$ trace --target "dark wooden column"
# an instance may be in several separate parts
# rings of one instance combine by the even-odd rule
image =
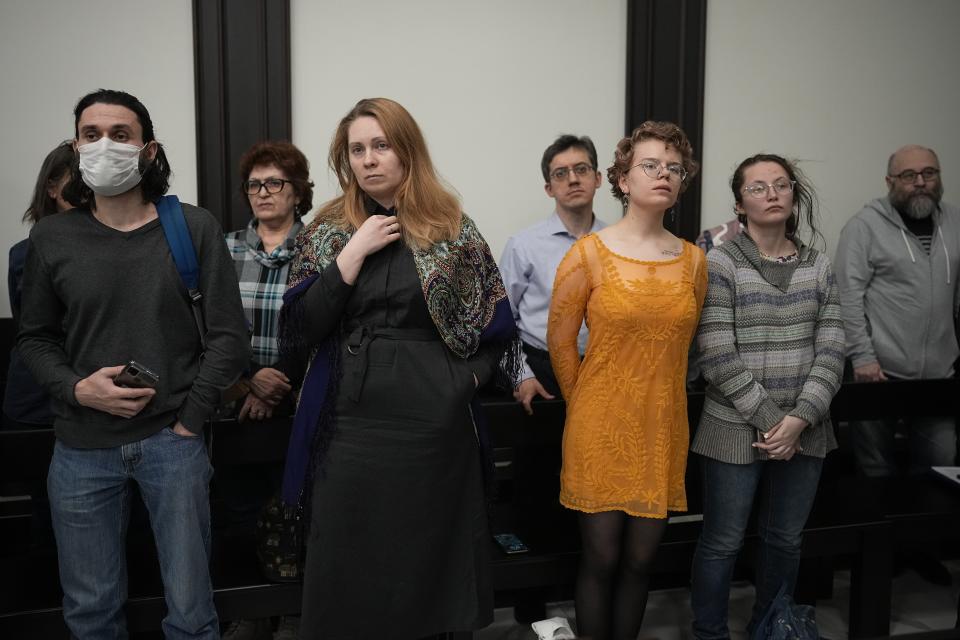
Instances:
[[[198,171],[198,204],[216,215],[226,231],[245,226],[250,216],[249,207],[239,188],[238,161],[244,151],[257,141],[268,139],[290,140],[291,136],[291,96],[289,0],[193,0]]]
[[[683,128],[692,143],[698,163],[702,158],[706,15],[706,0],[628,0],[627,22],[626,135],[645,120],[663,120],[675,122]],[[673,216],[668,216],[665,222],[674,233],[691,241],[699,234],[701,185],[697,176],[678,202]]]

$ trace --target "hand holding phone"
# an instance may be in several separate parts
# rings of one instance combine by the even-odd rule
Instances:
[[[124,364],[99,368],[85,378],[78,381],[74,387],[74,396],[78,404],[85,407],[126,418],[134,417],[145,407],[156,394],[155,390],[151,388],[120,387],[115,381],[124,368]]]
[[[148,388],[155,389],[159,381],[159,376],[151,370],[135,361],[131,360],[125,365],[121,371],[114,379],[114,383],[118,386],[136,388]]]

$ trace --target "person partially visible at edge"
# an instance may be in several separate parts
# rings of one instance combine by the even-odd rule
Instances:
[[[932,149],[910,144],[898,150],[889,157],[886,179],[888,196],[872,200],[844,226],[836,249],[837,274],[847,338],[847,355],[852,362],[854,380],[860,382],[947,378],[955,375],[954,367],[959,353],[955,322],[960,294],[960,208],[942,201],[943,185],[938,157]],[[954,416],[922,416],[902,420],[909,451],[907,472],[914,474],[926,472],[930,466],[953,466],[957,459],[957,424]],[[894,454],[894,437],[899,425],[897,418],[853,422],[854,451],[859,470],[867,476],[890,476],[900,473]]]
[[[755,583],[757,591],[749,631],[758,623],[783,584],[792,596],[799,565],[802,532],[815,497],[825,454],[837,447],[828,410],[842,380],[844,336],[838,292],[828,257],[801,240],[800,231],[817,240],[815,193],[795,164],[775,154],[761,154],[746,159],[737,167],[731,182],[736,212],[745,231],[707,254],[709,285],[697,335],[701,367],[708,384],[702,415],[690,450],[698,455],[703,477],[703,524],[692,567],[693,636],[699,639],[729,638],[728,613],[730,581],[754,502],[759,497],[758,527],[761,543]]]
[[[556,271],[560,261],[575,241],[587,234],[602,229],[605,225],[593,212],[594,197],[602,182],[594,144],[588,136],[577,137],[567,134],[559,136],[544,152],[541,162],[545,193],[555,201],[554,212],[545,220],[518,233],[508,240],[499,263],[524,350],[521,380],[513,395],[529,415],[533,413],[532,402],[537,396],[549,399],[556,397],[560,392],[547,350],[546,335],[550,303]],[[578,347],[582,355],[586,347],[587,331],[583,325],[578,338]]]
[[[75,638],[125,638],[126,565],[124,537],[129,514],[130,482],[136,483],[148,511],[157,546],[167,610],[162,625],[166,637],[214,639],[220,637],[208,566],[210,557],[209,484],[212,471],[201,433],[205,419],[214,411],[223,390],[235,382],[248,361],[249,350],[236,276],[218,223],[208,211],[184,204],[183,212],[198,262],[205,332],[204,350],[186,287],[177,270],[154,203],[167,191],[170,168],[146,107],[126,92],[100,89],[81,98],[74,110],[76,158],[64,197],[78,206],[68,215],[47,216],[34,225],[25,271],[18,347],[25,363],[52,398],[56,441],[47,481],[57,548],[65,623]],[[159,374],[156,388],[126,388],[113,381],[131,359]]]
[[[49,427],[53,421],[48,395],[34,379],[24,364],[15,345],[11,350],[2,407],[4,429]],[[41,218],[73,208],[63,197],[63,190],[70,178],[70,166],[74,156],[72,143],[66,140],[48,153],[41,166],[30,204],[23,216],[23,221],[35,225]],[[29,247],[29,239],[25,239],[10,247],[7,282],[10,305],[15,328],[19,322],[21,306],[23,272]]]
[[[295,239],[304,226],[300,218],[312,208],[313,184],[309,178],[309,164],[303,153],[293,144],[283,141],[263,141],[253,145],[240,159],[241,188],[250,205],[252,217],[246,228],[226,233],[225,239],[236,269],[246,321],[250,330],[251,358],[245,375],[228,395],[236,396],[237,419],[259,421],[288,418],[292,413],[290,398],[292,372],[281,362],[277,342],[278,320],[291,262],[297,251]],[[217,486],[226,528],[237,534],[255,535],[257,517],[279,488],[282,474],[282,462],[267,462],[258,464],[226,465],[218,469]],[[256,640],[273,637],[270,618],[243,618],[231,621],[223,636],[223,640]],[[299,618],[285,615],[278,623],[277,637],[296,636]]]
[[[349,637],[421,638],[432,634],[479,629],[492,620],[488,533],[478,438],[484,439],[470,406],[476,389],[500,371],[501,382],[513,386],[519,357],[519,342],[502,279],[485,241],[452,192],[439,181],[418,124],[400,104],[384,98],[360,100],[337,125],[328,159],[343,193],[322,206],[314,220],[302,231],[281,316],[280,354],[310,359],[299,398],[284,477],[283,499],[310,507],[300,638],[306,640]]]
[[[909,144],[890,155],[886,169],[887,196],[870,201],[844,226],[836,249],[837,274],[847,335],[847,356],[851,362],[854,381],[866,383],[955,377],[958,346],[956,317],[960,296],[960,209],[942,200],[943,182],[939,160],[933,149]],[[957,421],[952,414],[850,421],[855,458],[859,472],[870,478],[925,474],[931,466],[954,466],[958,459]],[[929,548],[903,542],[896,551],[895,563],[909,566],[928,582],[944,586],[952,584],[952,575]],[[904,436],[907,452],[905,465],[897,458],[897,432]]]
[[[685,133],[673,123],[647,121],[618,143],[608,175],[614,196],[625,205],[624,219],[576,241],[559,265],[554,286],[547,335],[548,350],[567,408],[563,442],[560,502],[566,507],[577,511],[583,546],[575,594],[578,634],[598,640],[636,638],[645,610],[651,565],[671,511],[686,511],[684,480],[688,436],[685,382],[687,357],[706,289],[706,266],[703,251],[673,235],[663,226],[664,214],[674,206],[698,168]],[[578,337],[584,318],[591,334],[581,362]]]

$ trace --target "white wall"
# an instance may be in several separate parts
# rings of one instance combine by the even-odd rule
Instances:
[[[335,185],[325,163],[330,137],[338,121],[359,98],[380,95],[397,99],[411,111],[425,132],[438,169],[462,195],[465,209],[478,220],[497,257],[509,235],[549,214],[551,202],[543,192],[539,164],[543,148],[559,133],[589,134],[596,141],[602,168],[608,165],[623,126],[626,0],[586,3],[569,0],[454,2],[439,0],[371,0],[367,2],[291,0],[294,139],[312,161],[318,203],[334,195]],[[947,199],[951,199],[952,175],[960,179],[960,129],[955,122],[960,93],[955,67],[960,58],[960,3],[949,0],[806,0],[714,0],[708,3],[703,199],[703,227],[731,218],[730,174],[740,159],[764,149],[801,159],[822,198],[823,229],[831,252],[843,223],[868,199],[884,193],[885,158],[896,148],[911,141],[936,148],[941,158]],[[140,97],[150,111],[175,171],[172,190],[188,202],[196,200],[196,157],[191,3],[187,0],[159,3],[144,0],[4,0],[0,5],[0,111],[4,116],[0,125],[0,187],[5,195],[6,212],[0,220],[0,250],[5,251],[29,232],[20,222],[43,157],[56,143],[73,135],[72,109],[78,97],[97,87],[122,88]],[[597,196],[597,212],[610,222],[620,214],[606,187]],[[0,280],[0,316],[9,316],[5,279]]]
[[[0,247],[5,265],[8,248],[29,234],[29,227],[19,222],[30,200],[40,166],[46,154],[62,140],[74,137],[72,110],[79,98],[90,91],[102,88],[126,90],[139,98],[149,110],[158,140],[164,144],[174,173],[170,191],[188,202],[196,202],[197,182],[192,15],[191,0],[156,2],[148,0],[83,0],[1,0],[0,7],[0,111],[0,141],[0,193],[4,194],[4,213],[0,220]],[[0,316],[10,317],[5,277],[0,287]]]
[[[869,200],[886,194],[884,178],[888,156],[903,144],[917,143],[936,149],[941,161],[946,200],[950,200],[960,179],[960,127],[957,122],[960,97],[957,66],[960,61],[960,2],[949,0],[805,0],[713,0],[708,3],[702,226],[707,227],[732,219],[733,198],[728,182],[739,161],[762,150],[798,159],[820,195],[823,230],[831,257],[843,224]]]
[[[407,108],[424,131],[437,170],[461,193],[464,208],[476,221],[498,259],[508,236],[550,214],[553,202],[544,194],[540,160],[544,149],[562,132],[591,136],[597,146],[601,169],[607,167],[623,130],[625,91],[626,0],[581,1],[577,0],[488,0],[481,2],[438,0],[369,0],[365,2],[291,0],[292,49],[293,139],[311,161],[312,177],[317,184],[315,205],[335,196],[337,184],[326,164],[330,140],[338,122],[360,98],[381,96],[395,99]],[[595,211],[609,222],[619,217],[619,207],[606,186],[597,194]]]

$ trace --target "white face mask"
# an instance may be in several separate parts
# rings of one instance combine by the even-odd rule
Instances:
[[[140,153],[145,146],[139,148],[134,145],[115,142],[105,136],[96,142],[78,146],[80,172],[84,183],[98,195],[113,196],[125,193],[139,184],[142,177],[139,170]]]

